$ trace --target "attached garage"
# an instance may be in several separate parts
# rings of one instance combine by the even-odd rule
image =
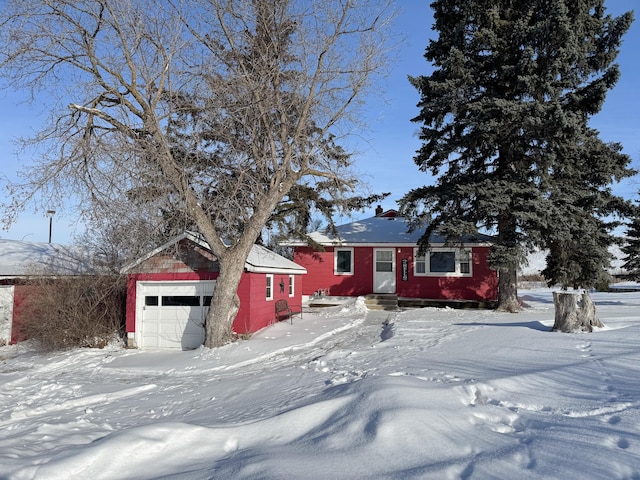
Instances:
[[[181,281],[171,282],[140,282],[138,287],[140,291],[138,299],[138,316],[141,320],[140,348],[155,349],[195,349],[204,343],[204,323],[208,312],[215,281],[199,281],[195,282]]]
[[[127,274],[127,316],[126,320],[127,342],[129,346],[146,349],[164,349],[183,350],[199,348],[204,342],[204,325],[219,272],[219,265],[205,241],[197,234],[186,232],[125,268],[123,272]],[[293,308],[300,309],[302,300],[302,277],[306,269],[260,245],[254,245],[245,266],[238,290],[240,308],[233,325],[233,331],[238,334],[252,333],[275,322],[275,302],[283,297]]]

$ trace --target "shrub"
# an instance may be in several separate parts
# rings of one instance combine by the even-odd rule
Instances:
[[[79,347],[103,348],[115,338],[121,338],[124,330],[126,287],[126,279],[122,276],[80,276],[78,277],[42,277],[31,282],[33,288],[30,295],[25,300],[21,310],[21,321],[19,327],[21,337],[33,340],[43,350],[61,350]]]
[[[546,282],[545,278],[540,274],[538,273],[531,273],[527,274],[522,274],[518,276],[518,281],[521,282],[536,282],[540,283],[542,282]]]

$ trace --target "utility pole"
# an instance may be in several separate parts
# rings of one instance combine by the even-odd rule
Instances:
[[[53,215],[56,213],[55,210],[49,210],[46,212],[49,217],[49,238],[48,243],[51,244],[52,236],[52,225]]]

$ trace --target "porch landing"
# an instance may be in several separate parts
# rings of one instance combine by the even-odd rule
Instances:
[[[430,307],[443,308],[466,309],[495,309],[498,301],[457,300],[459,299],[437,299],[415,298],[399,297],[394,294],[370,294],[365,296],[365,305],[371,310],[393,310],[411,308],[419,308]]]
[[[430,307],[443,308],[466,309],[495,309],[497,306],[497,301],[455,300],[416,298],[399,297],[394,294],[370,294],[364,296],[366,306],[371,310],[394,310],[406,308],[419,308]],[[324,296],[322,297],[309,297],[303,300],[303,306],[307,308],[317,308],[338,306],[355,297],[339,296]]]
[[[495,309],[497,306],[497,301],[489,300],[485,301],[473,300],[443,299],[423,299],[398,297],[398,307],[403,308],[443,307],[458,309]]]

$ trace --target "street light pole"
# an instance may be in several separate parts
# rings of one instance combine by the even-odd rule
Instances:
[[[53,215],[56,213],[55,210],[49,210],[46,212],[49,217],[49,242],[47,243],[51,244],[52,236],[52,225]]]

